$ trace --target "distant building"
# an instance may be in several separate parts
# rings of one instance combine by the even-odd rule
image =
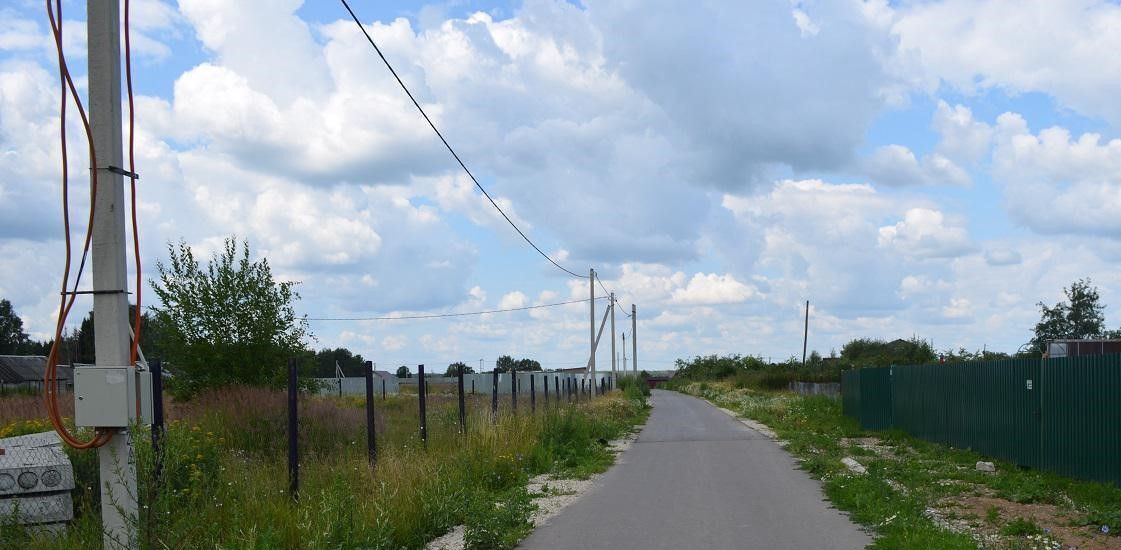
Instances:
[[[1066,340],[1057,340],[1048,342],[1046,357],[1052,358],[1091,356],[1114,354],[1121,354],[1121,340],[1111,339],[1070,339]]]
[[[19,388],[42,389],[47,363],[47,358],[42,356],[26,356],[0,355],[0,389]],[[59,366],[56,370],[56,377],[60,388],[69,388],[72,384],[72,367]]]

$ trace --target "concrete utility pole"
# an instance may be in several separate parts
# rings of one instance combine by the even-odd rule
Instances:
[[[627,367],[627,359],[625,354],[626,348],[626,339],[625,332],[621,332],[622,342],[622,356],[623,354],[622,363],[622,372],[625,374]]]
[[[590,269],[589,283],[590,291],[590,299],[589,303],[590,311],[590,357],[589,362],[586,368],[585,378],[588,378],[589,373],[594,376],[596,368],[595,358],[596,346],[595,313],[595,273],[594,269]]]
[[[100,367],[119,367],[129,365],[130,349],[128,314],[124,185],[122,176],[109,170],[110,166],[120,169],[123,165],[121,90],[120,25],[119,0],[87,2],[89,116],[96,155],[98,185],[94,202],[95,211],[92,248],[92,276],[94,295],[95,347],[96,365]],[[126,429],[119,429],[110,442],[98,449],[103,529],[104,548],[134,548],[138,547],[137,480],[131,437]]]
[[[808,324],[809,306],[809,302],[807,299],[805,306],[805,320],[804,331],[803,354],[803,358],[802,363],[804,367],[806,363],[806,355],[808,339]]]
[[[611,357],[612,381],[614,382],[616,375],[617,362],[615,322],[615,298],[614,293],[610,293],[611,322],[610,326],[612,335],[611,344]]]
[[[632,360],[632,371],[637,374],[638,372],[637,347],[637,335],[636,331],[637,321],[636,307],[632,303]]]

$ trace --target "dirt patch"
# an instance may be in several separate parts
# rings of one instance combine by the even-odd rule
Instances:
[[[860,438],[842,438],[840,442],[842,446],[856,447],[871,452],[879,457],[893,459],[898,458],[895,447],[884,445],[880,439],[875,437],[862,437]]]
[[[1016,503],[989,495],[969,495],[942,500],[934,514],[949,522],[955,531],[968,532],[974,536],[975,540],[990,542],[1000,540],[1012,546],[1014,542],[1040,543],[1047,540],[1059,543],[1063,549],[1093,550],[1104,549],[1121,549],[1121,537],[1107,535],[1100,532],[1100,526],[1080,526],[1081,514],[1073,510],[1061,508],[1055,505],[1038,503]],[[1022,535],[1001,535],[1001,530],[1011,522],[1020,518],[1029,520],[1043,530],[1042,535],[1033,538]]]

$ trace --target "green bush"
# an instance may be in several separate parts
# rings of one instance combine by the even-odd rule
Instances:
[[[515,548],[518,542],[531,531],[530,515],[536,508],[524,486],[519,486],[497,494],[483,492],[476,494],[469,504],[466,516],[465,531],[465,545],[467,549],[492,550],[505,550]]]

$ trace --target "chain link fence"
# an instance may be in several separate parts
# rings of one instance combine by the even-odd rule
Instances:
[[[0,529],[10,529],[19,526],[33,530],[59,531],[73,518],[73,504],[71,492],[76,486],[73,468],[67,455],[62,449],[60,440],[54,432],[47,432],[0,439]]]

